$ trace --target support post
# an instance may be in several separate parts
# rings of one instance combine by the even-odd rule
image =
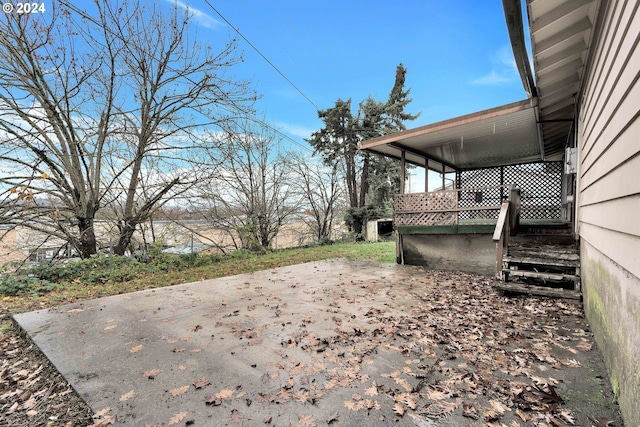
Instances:
[[[424,192],[428,192],[429,191],[428,186],[428,182],[429,182],[428,178],[429,168],[428,166],[429,162],[428,158],[425,158],[425,188]]]
[[[442,166],[442,189],[444,192],[446,185],[445,176],[446,168],[446,167],[443,163]]]
[[[405,194],[406,164],[406,154],[404,150],[401,151],[400,166],[400,194]]]

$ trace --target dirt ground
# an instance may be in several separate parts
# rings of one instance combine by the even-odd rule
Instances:
[[[108,345],[126,353],[117,364],[129,363],[129,378],[111,380],[108,394],[90,381],[102,375],[95,367],[90,376],[73,361],[74,370],[68,377],[97,414],[92,420],[91,411],[47,360],[23,337],[11,331],[4,334],[1,342],[0,425],[57,426],[117,425],[390,426],[623,426],[607,381],[602,362],[579,302],[531,297],[505,297],[492,288],[490,279],[478,276],[428,271],[412,267],[340,261],[325,261],[212,281],[206,285],[220,292],[214,293],[199,284],[196,291],[186,285],[138,294],[152,310],[138,304],[132,311],[122,306],[135,303],[136,295],[72,305],[50,312],[36,313],[35,317],[62,315],[83,325],[76,337],[101,336],[100,340],[123,325],[123,314],[112,307],[135,313],[137,327],[160,326],[164,334],[156,338],[142,329],[132,330]],[[37,339],[46,333],[66,339],[48,320]],[[103,346],[95,353],[113,361]],[[145,420],[152,416],[158,416],[152,424]],[[205,306],[205,312],[189,310]]]

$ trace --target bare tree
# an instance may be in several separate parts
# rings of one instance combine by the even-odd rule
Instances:
[[[342,201],[343,205],[344,190],[343,185],[344,179],[341,173],[339,162],[329,166],[316,162],[310,161],[299,153],[297,156],[293,157],[291,162],[296,174],[296,179],[294,184],[304,201],[305,215],[305,221],[313,232],[317,242],[326,242],[330,240],[335,218]]]
[[[211,175],[213,168],[200,160],[210,141],[203,137],[213,128],[224,128],[237,117],[249,114],[255,97],[247,82],[231,80],[224,72],[241,60],[235,40],[230,40],[217,50],[202,46],[192,30],[190,12],[175,5],[167,12],[157,3],[98,0],[95,18],[67,3],[52,14],[32,15],[4,14],[0,20],[0,183],[5,185],[0,189],[2,222],[23,225],[66,239],[85,258],[98,250],[94,222],[97,211],[106,207],[114,210],[119,236],[114,252],[124,254],[138,224],[147,220],[152,212],[173,196],[185,192],[199,179]]]
[[[299,203],[292,186],[292,170],[285,154],[278,151],[279,141],[275,132],[254,121],[246,120],[234,133],[228,133],[223,143],[216,144],[217,148],[211,152],[211,155],[224,161],[219,177],[207,184],[198,200],[197,210],[203,213],[206,219],[226,231],[235,239],[240,239],[236,246],[253,250],[263,250],[271,248],[272,242],[287,219],[297,212]]]

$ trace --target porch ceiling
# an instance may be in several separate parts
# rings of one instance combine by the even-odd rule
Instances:
[[[588,57],[599,4],[599,0],[526,0],[533,59],[533,65],[537,90],[539,114],[542,136],[545,143],[546,158],[552,160],[562,153],[570,136],[575,115],[575,103],[581,89],[584,72]]]
[[[445,172],[452,172],[456,170],[473,169],[536,161],[541,160],[541,148],[536,117],[535,101],[529,99],[435,123],[401,132],[361,142],[359,148],[399,159],[404,149],[406,161],[421,166],[425,166],[425,159],[429,160],[429,168],[441,172],[444,164]]]

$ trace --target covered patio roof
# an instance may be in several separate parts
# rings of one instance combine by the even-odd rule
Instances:
[[[538,130],[536,103],[534,98],[525,100],[435,123],[401,132],[361,142],[359,148],[400,159],[404,150],[406,161],[424,167],[427,160],[429,169],[447,173],[458,170],[482,168],[537,161],[541,159],[541,141]]]
[[[598,26],[597,13],[602,3],[597,0],[526,0],[533,61],[533,72],[530,67],[525,42],[523,15],[520,0],[503,0],[504,12],[516,63],[529,99],[361,142],[361,149],[400,159],[405,155],[405,161],[437,171],[447,173],[455,171],[543,161],[562,160],[566,146],[572,145],[575,117],[575,99],[580,96],[585,65],[589,60],[594,26]]]

